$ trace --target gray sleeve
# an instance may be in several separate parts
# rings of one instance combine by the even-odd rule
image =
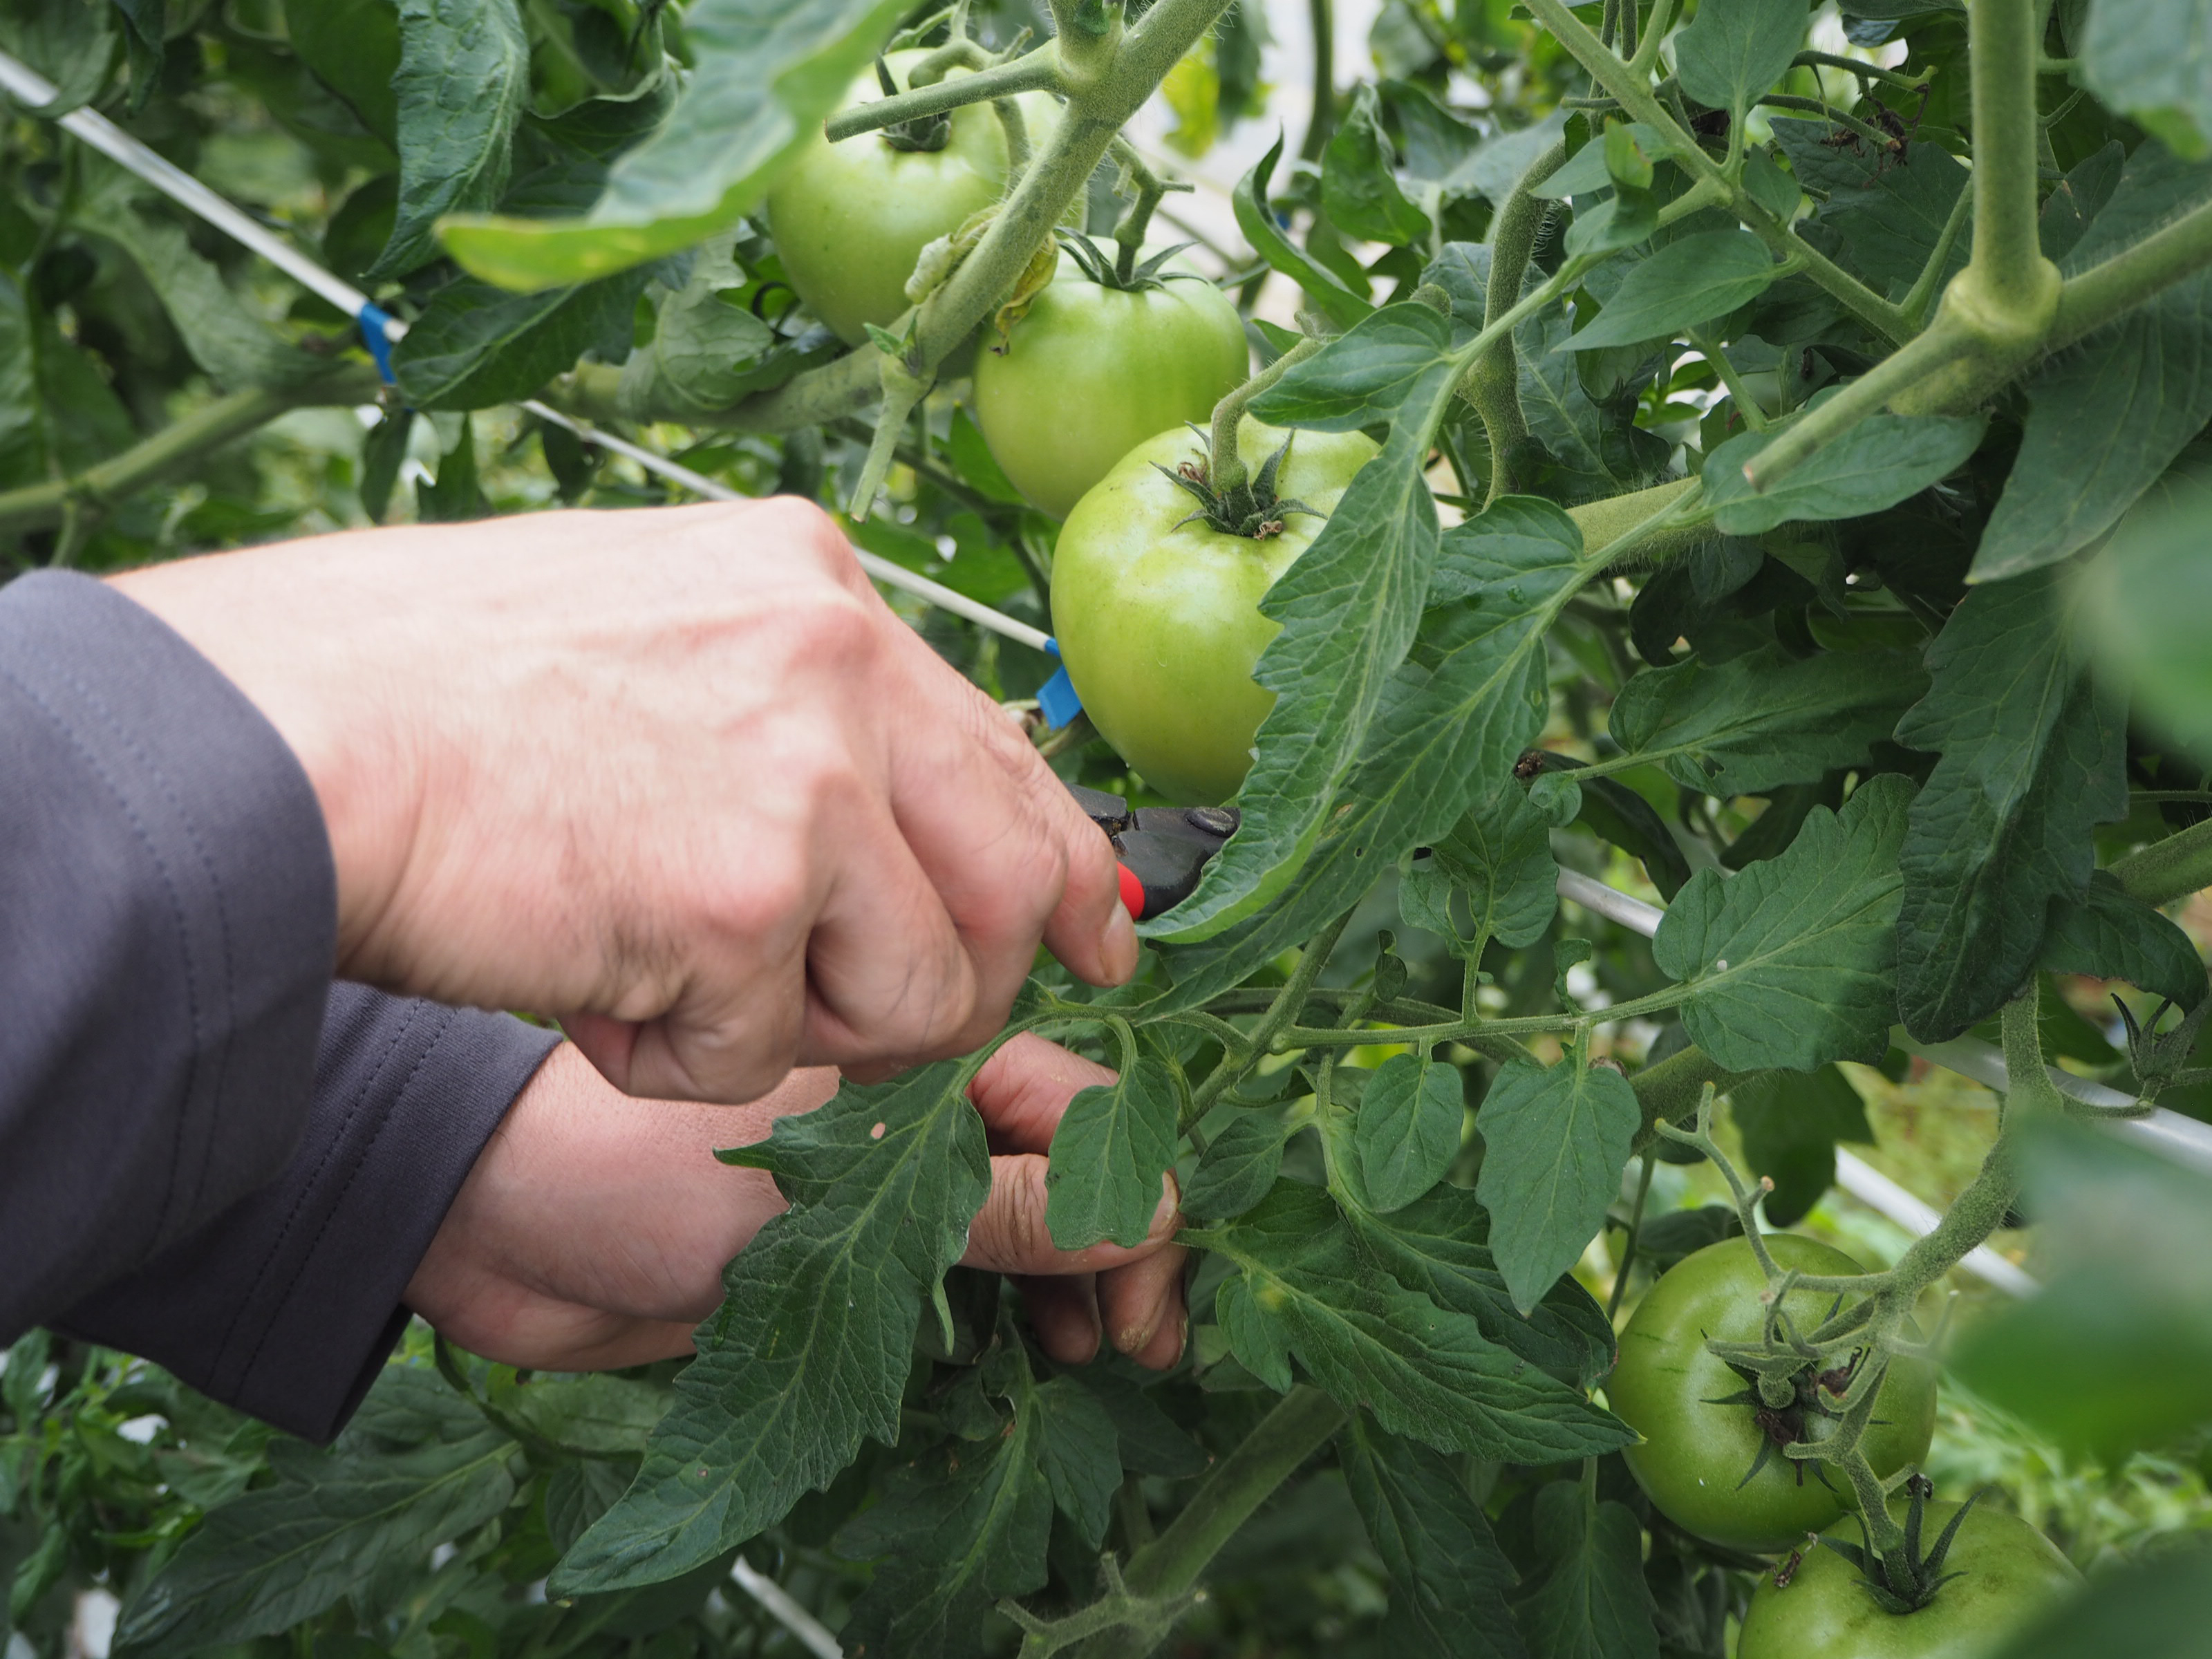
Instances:
[[[335,950],[336,881],[319,808],[308,780],[277,732],[222,674],[152,614],[88,577],[42,572],[0,588],[0,1326],[2,1340],[163,1254],[283,1170],[300,1136]]]
[[[327,1437],[343,1422],[404,1317],[398,1297],[481,1146],[556,1039],[512,1018],[406,1002],[330,981],[335,950],[336,883],[319,809],[308,781],[278,733],[221,673],[147,611],[82,576],[40,573],[0,588],[0,1343],[41,1322],[160,1360],[209,1392],[311,1437]]]
[[[392,998],[345,984],[331,989],[304,1137],[282,1174],[183,1243],[70,1309],[52,1322],[70,1333],[153,1358],[203,1391],[310,1440],[333,1437],[367,1392],[405,1322],[403,1291],[476,1158],[514,1100],[559,1039],[511,1017]]]

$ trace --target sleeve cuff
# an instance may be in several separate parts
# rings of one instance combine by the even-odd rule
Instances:
[[[81,1303],[59,1322],[74,1334],[154,1358],[205,1393],[311,1441],[333,1438],[366,1393],[406,1320],[402,1294],[483,1146],[559,1037],[513,1018],[391,998],[354,986],[337,986],[330,994],[307,1133],[280,1178],[140,1272]]]

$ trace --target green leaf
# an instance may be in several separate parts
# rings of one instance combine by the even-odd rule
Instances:
[[[1595,1502],[1594,1489],[1580,1480],[1546,1484],[1536,1492],[1534,1521],[1534,1550],[1548,1571],[1519,1606],[1520,1622],[1532,1659],[1660,1659],[1654,1610],[1644,1575],[1642,1529],[1631,1510],[1618,1502]]]
[[[656,391],[704,412],[727,407],[755,388],[756,362],[775,344],[775,336],[764,321],[725,299],[742,287],[745,278],[734,264],[726,242],[702,250],[688,283],[659,306],[651,356],[657,382]]]
[[[392,0],[285,0],[286,32],[293,50],[319,80],[348,105],[367,129],[397,150],[398,118],[396,84],[402,62],[398,14]]]
[[[382,524],[387,514],[391,498],[407,455],[407,447],[415,419],[414,410],[403,408],[385,410],[375,427],[364,435],[359,495],[364,512],[372,523]]]
[[[1612,1450],[1632,1437],[1625,1428],[1571,1389],[1485,1338],[1475,1322],[1396,1283],[1362,1251],[1325,1193],[1286,1180],[1255,1211],[1232,1223],[1183,1235],[1186,1243],[1227,1255],[1243,1271],[1221,1285],[1216,1309],[1236,1358],[1279,1392],[1291,1387],[1293,1354],[1318,1385],[1349,1407],[1367,1407],[1384,1428],[1443,1450],[1458,1449],[1510,1462],[1550,1463]]]
[[[1605,142],[1587,143],[1530,193],[1543,199],[1561,200],[1614,188],[1614,180],[1607,163]],[[1657,130],[1638,122],[1610,126],[1607,132],[1624,131],[1646,155],[1656,155],[1664,153],[1664,140]]]
[[[1768,647],[1715,665],[1692,656],[1672,667],[1641,672],[1625,684],[1609,714],[1610,734],[1628,755],[1660,765],[1682,787],[1719,797],[1766,793],[1781,784],[1815,781],[1830,769],[1863,762],[1875,742],[1887,738],[1902,713],[1925,692],[1927,678],[1912,657],[1902,652],[1838,652],[1800,659]]]
[[[423,410],[476,410],[515,402],[533,395],[557,375],[571,369],[586,349],[614,335],[625,337],[647,273],[637,270],[574,288],[519,295],[471,278],[460,278],[441,289],[393,351],[394,375],[409,404]]]
[[[1205,1471],[1212,1460],[1152,1398],[1152,1389],[1159,1379],[1119,1358],[1109,1358],[1071,1373],[1068,1379],[1098,1400],[1115,1428],[1121,1462],[1129,1472],[1182,1479]]]
[[[1730,1112],[1743,1142],[1745,1158],[1753,1174],[1771,1178],[1776,1182],[1764,1206],[1770,1226],[1788,1228],[1803,1218],[1835,1182],[1835,1145],[1842,1139],[1870,1144],[1874,1139],[1857,1092],[1838,1067],[1826,1064],[1808,1076],[1769,1071],[1735,1084],[1729,1094]]]
[[[368,276],[371,281],[405,275],[437,256],[434,228],[441,216],[489,208],[504,191],[509,175],[513,134],[529,99],[530,40],[515,0],[398,0],[401,62],[393,86],[397,106],[401,191],[393,234]]]
[[[2197,161],[2212,155],[2212,68],[2201,47],[2212,35],[2212,4],[2206,0],[2102,0],[2092,9],[2079,46],[2085,78],[2091,89],[2114,109],[2133,118],[2177,155]]]
[[[1269,200],[1270,182],[1285,146],[1279,134],[1277,142],[1238,184],[1233,198],[1234,210],[1241,232],[1257,254],[1271,267],[1296,282],[1310,301],[1339,328],[1349,330],[1375,308],[1291,242],[1276,221]]]
[[[2178,470],[2124,517],[2112,540],[2073,586],[2070,620],[2076,635],[2092,647],[2100,667],[2133,693],[2139,717],[2200,760],[2212,759],[2212,647],[2199,625],[2212,584],[2212,562],[2203,557],[2204,514],[2212,501],[2212,477]]]
[[[1049,1380],[1036,1389],[1034,1405],[1037,1419],[1038,1457],[1056,1506],[1074,1526],[1086,1546],[1095,1550],[1102,1541],[1111,1516],[1111,1503],[1123,1476],[1117,1427],[1103,1403],[1072,1378],[1064,1376]]]
[[[1128,1248],[1143,1243],[1163,1199],[1163,1175],[1176,1161],[1180,1101],[1171,1071],[1164,1060],[1146,1055],[1124,1069],[1114,1083],[1085,1088],[1072,1099],[1051,1139],[1047,1223],[1054,1243],[1063,1249],[1082,1249],[1106,1239]]]
[[[329,1452],[284,1439],[271,1444],[269,1460],[275,1480],[212,1512],[157,1576],[131,1598],[118,1627],[118,1650],[155,1649],[173,1653],[276,1634],[317,1615],[387,1565],[459,1536],[502,1511],[514,1497],[520,1449],[460,1399],[429,1378],[465,1413],[463,1437],[410,1440],[404,1449],[382,1443],[373,1429],[394,1420],[371,1411]],[[387,1367],[376,1392],[392,1388],[405,1368]]]
[[[85,188],[75,214],[78,225],[111,239],[137,264],[160,299],[192,359],[220,385],[231,388],[295,384],[327,371],[328,364],[292,345],[226,283],[219,270],[194,251],[182,226],[167,216],[167,210],[143,210],[137,204],[155,193],[124,169],[100,157],[84,157]]]
[[[2184,1008],[2192,1008],[2208,994],[2206,970],[2190,937],[2154,908],[2130,896],[2112,875],[2099,870],[2079,897],[2059,899],[2053,906],[2037,965],[2051,972],[2123,980]]]
[[[969,1227],[988,1191],[988,1158],[982,1126],[964,1093],[972,1067],[948,1060],[878,1086],[847,1084],[827,1106],[779,1121],[768,1141],[721,1155],[726,1162],[769,1170],[793,1207],[768,1224],[726,1271],[726,1301],[697,1333],[699,1357],[677,1380],[675,1403],[653,1434],[637,1485],[575,1547],[556,1574],[557,1595],[654,1583],[679,1575],[776,1522],[807,1489],[824,1486],[852,1462],[866,1435],[892,1445],[921,1303],[965,1249]]]
[[[556,1468],[547,1480],[544,1506],[548,1535],[555,1548],[565,1553],[588,1528],[617,1503],[635,1477],[636,1463],[583,1459]]]
[[[1451,395],[1454,377],[1448,362],[1436,369],[1401,411],[1382,452],[1360,469],[1317,538],[1268,590],[1260,610],[1283,626],[1261,655],[1252,678],[1277,698],[1257,732],[1255,761],[1237,798],[1244,814],[1237,834],[1208,866],[1193,896],[1164,916],[1139,926],[1139,934],[1187,941],[1208,938],[1252,914],[1297,876],[1310,875],[1319,838],[1347,827],[1332,805],[1415,635],[1438,549],[1439,523],[1422,471],[1433,427]]]
[[[1975,1392],[2067,1447],[2087,1449],[2112,1463],[2212,1420],[2212,1180],[2118,1139],[2076,1125],[2055,1122],[2033,1125],[2021,1149],[2024,1197],[2035,1215],[2044,1287],[2038,1296],[1974,1323],[1961,1341],[1953,1364]]]
[[[116,47],[109,5],[79,0],[17,0],[0,11],[0,45],[55,85],[58,96],[36,112],[45,118],[56,119],[95,100],[107,82]]]
[[[1762,494],[1753,489],[1742,469],[1777,434],[1770,432],[1746,432],[1723,443],[1705,459],[1700,475],[1716,528],[1727,536],[1753,536],[1787,521],[1836,520],[1864,515],[1898,504],[1961,466],[1978,447],[1986,422],[1978,416],[1909,416],[1880,414],[1869,416],[1820,450],[1784,480]]]
[[[1614,1353],[1613,1329],[1602,1310],[1573,1278],[1562,1278],[1528,1316],[1517,1310],[1483,1238],[1489,1222],[1473,1192],[1442,1184],[1387,1218],[1356,1209],[1347,1212],[1346,1223],[1380,1267],[1403,1286],[1428,1296],[1443,1307],[1473,1318],[1484,1336],[1570,1386],[1585,1389],[1612,1368]]]
[[[1674,39],[1677,72],[1683,92],[1701,105],[1729,111],[1740,124],[1753,103],[1780,81],[1802,43],[1807,29],[1806,9],[1796,0],[1718,0],[1716,4],[1700,7],[1690,27]]]
[[[1564,245],[1570,258],[1588,258],[1615,252],[1648,240],[1657,228],[1658,201],[1651,192],[1616,188],[1615,192],[1577,213],[1568,228]]]
[[[1417,660],[1401,667],[1368,735],[1358,770],[1317,830],[1310,851],[1269,907],[1243,925],[1201,945],[1170,952],[1174,984],[1162,1007],[1191,1006],[1243,980],[1258,963],[1304,940],[1369,889],[1380,869],[1414,846],[1431,843],[1455,823],[1475,793],[1510,776],[1513,761],[1540,727],[1549,702],[1545,631],[1583,580],[1580,533],[1562,508],[1531,498],[1508,497],[1444,538]],[[1429,523],[1429,495],[1417,487],[1405,508]],[[1236,856],[1242,830],[1216,866]],[[1353,491],[1382,464],[1377,460],[1355,480]],[[1290,580],[1314,556],[1311,550],[1292,566]]]
[[[441,226],[441,238],[465,270],[503,286],[523,289],[578,283],[665,256],[727,229],[757,205],[784,165],[808,142],[882,47],[905,7],[902,0],[697,0],[683,13],[684,35],[696,62],[679,99],[661,129],[614,163],[603,194],[587,216],[562,221],[461,215]]]
[[[1914,803],[1902,854],[1903,909],[1899,920],[1898,1013],[1920,1041],[1947,1041],[1987,1017],[2013,995],[2038,959],[2052,901],[2080,896],[2094,867],[2093,825],[2125,816],[2124,727],[2119,701],[2094,684],[2062,632],[2057,570],[2051,568],[1969,591],[1928,652],[1933,688],[1898,726],[1898,742],[1942,756]]]
[[[1321,190],[1322,208],[1333,224],[1346,236],[1400,246],[1421,240],[1430,234],[1429,216],[1405,197],[1394,175],[1395,149],[1382,124],[1375,86],[1361,83],[1326,147]]]
[[[1490,1248],[1517,1309],[1528,1313],[1577,1259],[1603,1225],[1607,1206],[1620,1195],[1621,1175],[1641,1121],[1641,1109],[1625,1075],[1608,1066],[1584,1066],[1571,1058],[1549,1066],[1516,1060],[1500,1068],[1476,1115],[1475,1126],[1486,1149],[1476,1194],[1491,1217]]]
[[[1408,924],[1439,934],[1461,955],[1471,955],[1475,940],[1489,939],[1516,950],[1531,944],[1547,930],[1558,908],[1557,866],[1549,846],[1550,823],[1529,802],[1527,793],[1508,772],[1400,878],[1400,912]],[[1454,894],[1463,896],[1470,926],[1462,933],[1453,906]]]
[[[2031,407],[2018,457],[1976,553],[1970,580],[1984,582],[2015,575],[2068,557],[2102,535],[2153,484],[2212,416],[2212,272],[2198,272],[2172,285],[2037,369],[2024,383]],[[2137,151],[2111,203],[2100,212],[2063,267],[2072,274],[2111,257],[2212,194],[2212,169],[2185,167],[2153,144]]]
[[[0,270],[0,483],[11,487],[42,483],[57,475],[75,475],[133,443],[137,436],[131,421],[97,363],[66,337],[4,270]]]
[[[417,517],[422,522],[463,522],[485,516],[489,509],[480,488],[476,444],[471,416],[464,414],[455,443],[441,458],[434,479],[419,485],[416,493]]]
[[[1882,150],[1869,144],[1865,156],[1850,155],[1849,164],[1858,175],[1851,183],[1832,189],[1819,216],[1841,239],[1841,259],[1879,292],[1900,296],[1918,279],[1940,243],[1953,209],[1970,182],[1968,169],[1934,143],[1910,143],[1905,164],[1897,164]],[[1970,205],[1967,220],[1954,240],[1939,282],[1946,281],[1965,264],[1972,246]]]
[[[1726,315],[1765,290],[1777,271],[1771,252],[1751,232],[1739,228],[1695,234],[1668,243],[1632,266],[1594,321],[1561,343],[1569,351],[1633,345],[1675,335],[1688,327]]]
[[[1569,319],[1555,310],[1527,319],[1516,331],[1519,395],[1531,435],[1569,477],[1563,481],[1571,501],[1618,495],[1656,481],[1668,459],[1663,441],[1633,426],[1634,394],[1600,404],[1583,386],[1576,357],[1565,349],[1571,326]]]
[[[1425,1448],[1385,1432],[1364,1412],[1354,1413],[1337,1442],[1346,1480],[1368,1537],[1390,1577],[1390,1607],[1381,1640],[1389,1653],[1450,1656],[1450,1659],[1526,1659],[1506,1599],[1519,1577],[1495,1542],[1486,1516],[1456,1472]]]
[[[1876,1060],[1886,1052],[1897,1000],[1893,975],[1898,950],[1899,859],[1913,791],[1907,779],[1890,773],[1864,781],[1838,814],[1815,806],[1786,852],[1749,866],[1729,882],[1711,869],[1700,871],[1674,900],[1652,942],[1659,969],[1689,988],[1682,1020],[1691,1039],[1726,1070],[1744,1072],[1778,1067],[1807,1072],[1836,1059]]]
[[[986,1615],[998,1601],[1040,1589],[1046,1581],[1045,1557],[1054,1491],[1044,1467],[1046,1433],[1035,1387],[1018,1353],[1001,1349],[987,1370],[1019,1373],[1006,1382],[1017,1406],[1012,1420],[979,1444],[954,1439],[917,1462],[895,1468],[884,1481],[881,1500],[842,1526],[834,1542],[839,1554],[876,1562],[873,1575],[839,1634],[846,1650],[931,1659],[972,1659],[984,1651],[980,1639]]]
[[[1460,1147],[1465,1112],[1459,1072],[1453,1066],[1421,1055],[1401,1054],[1388,1059],[1374,1073],[1362,1097],[1353,1138],[1367,1201],[1375,1212],[1386,1214],[1406,1206],[1440,1181]]]
[[[1222,1219],[1243,1213],[1261,1200],[1273,1186],[1282,1162],[1285,1133],[1278,1114],[1264,1109],[1241,1112],[1210,1143],[1182,1194],[1180,1207],[1185,1218],[1200,1221]]]
[[[671,1404],[671,1391],[662,1384],[602,1374],[520,1382],[511,1374],[495,1373],[488,1398],[502,1418],[553,1445],[585,1458],[634,1461],[643,1449],[645,1440]]]
[[[1265,423],[1334,432],[1365,428],[1390,421],[1410,399],[1425,397],[1450,362],[1450,326],[1448,319],[1425,305],[1401,301],[1370,313],[1310,359],[1292,366],[1277,383],[1254,398],[1250,413]]]

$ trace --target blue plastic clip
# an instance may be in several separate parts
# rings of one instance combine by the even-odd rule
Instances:
[[[1083,705],[1066,668],[1062,665],[1036,694],[1039,707],[1048,727],[1056,730],[1066,726],[1083,712]],[[1056,641],[1048,640],[1046,648],[1056,659],[1060,653]]]
[[[389,314],[372,301],[364,301],[358,314],[357,322],[365,344],[378,368],[382,380],[387,385],[396,384],[392,358],[392,341],[386,327],[393,320]]]

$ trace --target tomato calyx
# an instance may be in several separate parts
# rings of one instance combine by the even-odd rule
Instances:
[[[1851,1564],[1859,1572],[1862,1585],[1884,1611],[1900,1616],[1928,1607],[1943,1587],[1964,1574],[1942,1572],[1943,1565],[1960,1528],[1988,1487],[1974,1492],[1959,1509],[1929,1549],[1922,1550],[1922,1534],[1925,1504],[1933,1493],[1933,1483],[1917,1471],[1907,1480],[1908,1506],[1903,1545],[1887,1557],[1875,1552],[1863,1515],[1857,1518],[1866,1542],[1863,1547],[1822,1535],[1819,1542]]]
[[[1863,1353],[1839,1366],[1820,1371],[1809,1364],[1781,1379],[1780,1400],[1770,1399],[1760,1373],[1752,1368],[1725,1361],[1747,1386],[1735,1393],[1705,1400],[1705,1405],[1747,1407],[1762,1435],[1752,1463],[1737,1486],[1739,1491],[1756,1479],[1778,1453],[1786,1455],[1785,1448],[1815,1439],[1814,1425],[1820,1419],[1835,1420],[1842,1415],[1827,1403],[1830,1398],[1840,1397],[1849,1389]],[[1803,1486],[1808,1468],[1822,1486],[1836,1490],[1823,1468],[1808,1460],[1790,1460],[1796,1462],[1797,1485]]]
[[[1109,290],[1135,292],[1164,288],[1170,280],[1203,282],[1206,279],[1192,270],[1165,270],[1166,263],[1195,244],[1189,241],[1180,242],[1145,258],[1125,279],[1119,272],[1115,260],[1106,256],[1088,236],[1065,231],[1060,233],[1060,243],[1089,280]]]
[[[915,118],[884,127],[879,131],[883,142],[893,149],[903,153],[939,152],[948,147],[951,131],[951,119],[949,112]],[[902,91],[884,58],[879,54],[874,65],[880,87],[886,98],[899,96]]]
[[[1288,515],[1326,516],[1299,501],[1279,497],[1276,488],[1279,471],[1289,453],[1291,441],[1286,440],[1245,483],[1222,491],[1212,485],[1206,449],[1172,469],[1154,462],[1157,471],[1199,501],[1199,508],[1177,522],[1176,528],[1201,520],[1218,532],[1261,541],[1281,535]]]

